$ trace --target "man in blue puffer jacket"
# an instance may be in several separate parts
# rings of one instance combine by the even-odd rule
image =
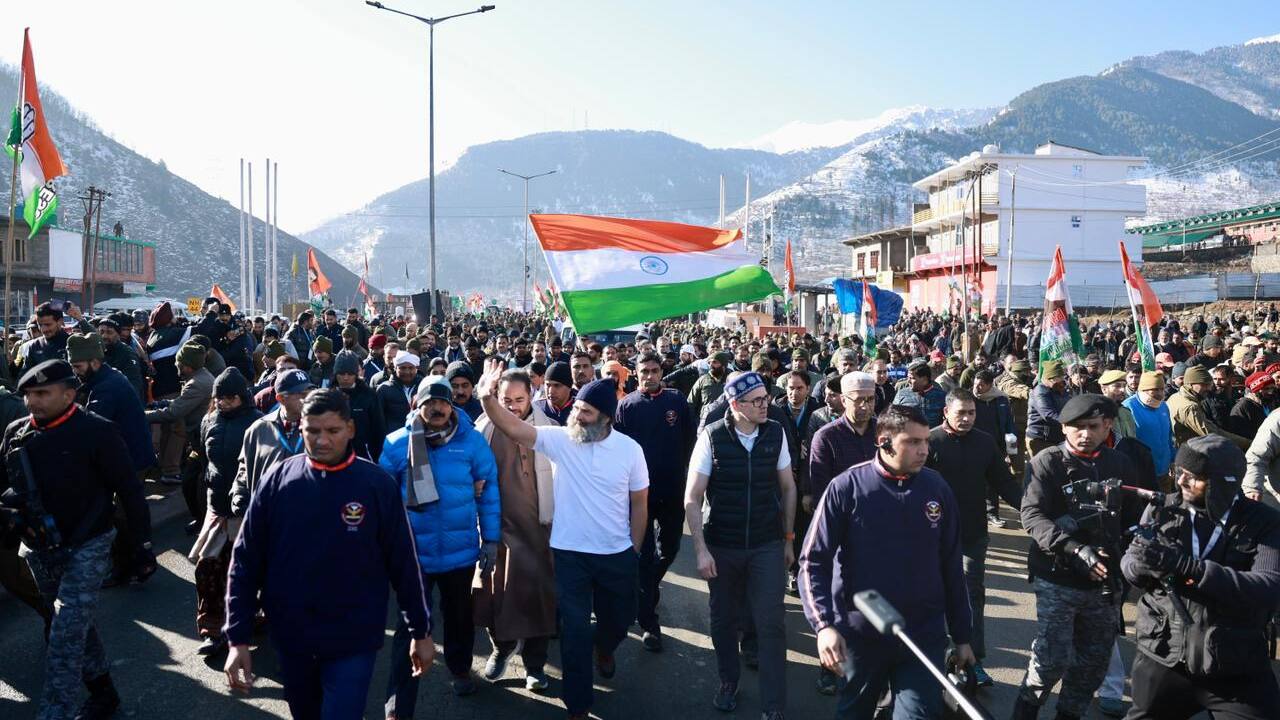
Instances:
[[[453,693],[460,696],[472,694],[477,688],[470,674],[474,632],[471,585],[477,562],[486,570],[494,564],[501,535],[500,499],[495,458],[483,436],[475,430],[467,414],[456,410],[450,385],[442,379],[421,383],[406,424],[387,436],[378,464],[398,480],[408,513],[428,599],[434,586],[440,591],[444,633],[444,657],[452,676]],[[401,623],[393,640],[392,667],[387,689],[386,716],[406,720],[412,717],[418,689],[417,679],[410,675],[407,628]]]

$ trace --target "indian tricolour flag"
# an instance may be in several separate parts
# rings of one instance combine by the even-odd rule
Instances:
[[[771,275],[747,252],[740,230],[725,230],[666,222],[576,215],[534,215],[529,216],[568,314],[578,334],[618,328],[741,302],[752,302],[780,292]]]
[[[1146,282],[1138,268],[1131,263],[1124,242],[1120,240],[1119,245],[1122,262],[1122,268],[1135,326],[1135,338],[1143,369],[1147,371],[1155,370],[1154,349],[1151,334],[1151,327],[1158,324],[1163,317],[1163,310],[1155,293]]]
[[[21,185],[21,207],[24,219],[29,228],[29,238],[34,237],[39,230],[56,219],[58,200],[53,184],[54,179],[67,173],[67,169],[62,161],[49,133],[39,96],[29,35],[25,30],[18,101],[13,112],[10,129],[5,142],[5,151],[20,165]]]
[[[1079,327],[1078,320],[1074,314],[1068,292],[1065,276],[1065,269],[1060,246],[1055,248],[1054,258],[1046,285],[1046,296],[1044,304],[1044,314],[1039,355],[1040,369],[1047,360],[1059,360],[1068,364],[1074,362],[1083,351],[1083,341]]]

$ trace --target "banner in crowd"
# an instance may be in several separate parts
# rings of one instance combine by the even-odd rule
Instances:
[[[1073,311],[1065,278],[1065,269],[1060,246],[1057,245],[1046,286],[1039,359],[1040,367],[1047,361],[1059,360],[1067,364],[1074,363],[1083,352],[1083,343],[1078,320]]]
[[[314,297],[325,294],[333,286],[327,278],[320,267],[314,248],[308,248],[307,253],[308,278],[310,295]]]
[[[5,144],[6,153],[19,164],[21,180],[21,201],[18,208],[29,228],[29,239],[35,236],[42,228],[55,220],[58,206],[58,197],[53,185],[53,179],[66,174],[67,170],[54,144],[48,129],[40,100],[28,30],[24,30],[24,36],[18,101],[15,106]]]
[[[869,287],[875,316],[873,327],[878,330],[886,330],[898,322],[903,308],[903,298],[895,292],[882,289],[873,284],[847,279],[835,279],[832,284],[838,306],[842,313],[855,315],[862,318],[865,299],[864,284]]]
[[[1128,292],[1135,328],[1135,338],[1142,365],[1144,371],[1151,371],[1156,369],[1151,331],[1151,327],[1159,323],[1163,316],[1163,311],[1157,297],[1137,268],[1131,264],[1125,245],[1122,240],[1119,244],[1122,261],[1124,279]]]
[[[667,222],[578,215],[534,214],[529,216],[544,253],[562,303],[578,334],[596,332],[701,311],[734,303],[756,301],[781,292],[771,276],[747,251],[740,230],[725,230]]]

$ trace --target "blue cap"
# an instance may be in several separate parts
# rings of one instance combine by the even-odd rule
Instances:
[[[305,371],[298,369],[293,369],[277,376],[274,383],[274,392],[277,394],[304,392],[313,387],[309,376]]]

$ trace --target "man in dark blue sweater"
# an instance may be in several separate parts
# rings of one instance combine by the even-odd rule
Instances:
[[[688,464],[695,437],[687,402],[678,391],[663,388],[661,360],[655,353],[649,352],[640,356],[636,363],[640,387],[623,398],[618,407],[615,422],[616,429],[636,441],[643,450],[649,473],[648,520],[640,553],[637,621],[643,632],[642,642],[645,649],[654,652],[662,651],[662,640],[657,608],[660,584],[679,551],[684,525],[683,497]]]
[[[908,634],[941,666],[950,632],[959,662],[972,666],[975,661],[970,642],[972,617],[962,566],[959,506],[945,479],[925,466],[929,450],[929,428],[918,408],[892,405],[877,420],[878,455],[873,461],[859,464],[834,478],[821,499],[809,528],[800,560],[800,588],[805,615],[816,633],[820,663],[846,676],[837,707],[837,718],[870,718],[886,685],[891,685],[897,711],[911,717],[938,717],[942,709],[942,690],[923,666],[895,640],[879,634],[851,602],[854,593],[875,588],[903,614]]]
[[[302,429],[306,452],[276,463],[264,477],[252,499],[234,549],[229,573],[226,636],[231,646],[225,669],[231,689],[247,693],[254,683],[249,647],[259,603],[271,619],[271,635],[278,657],[285,697],[294,718],[362,717],[377,652],[383,643],[389,584],[396,588],[397,600],[413,638],[410,651],[415,677],[429,670],[435,651],[429,634],[431,622],[409,525],[397,483],[377,465],[356,456],[350,445],[355,430],[346,396],[338,389],[312,391],[303,404]]]

